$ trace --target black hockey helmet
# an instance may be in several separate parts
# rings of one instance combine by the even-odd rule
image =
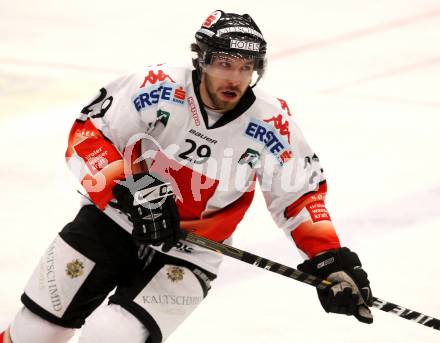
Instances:
[[[203,66],[211,63],[213,55],[218,54],[229,55],[254,60],[254,69],[258,75],[257,83],[262,76],[264,71],[266,61],[265,57],[266,53],[267,44],[259,28],[250,15],[246,14],[241,15],[233,13],[226,13],[221,10],[217,10],[210,14],[203,23],[201,27],[195,34],[196,42],[202,54],[199,59],[199,63]]]

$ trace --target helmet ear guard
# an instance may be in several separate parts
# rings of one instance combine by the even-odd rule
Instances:
[[[254,69],[258,75],[257,79],[252,87],[254,87],[264,74],[264,70],[267,62],[265,57],[267,44],[260,30],[252,18],[247,14],[242,15],[231,13],[226,13],[218,9],[210,15],[204,22],[199,30],[195,33],[196,44],[193,44],[191,50],[197,53],[197,59],[193,61],[194,66],[201,72],[202,68],[211,63],[215,54],[229,55],[235,57],[254,60]],[[195,45],[198,47],[197,51]]]

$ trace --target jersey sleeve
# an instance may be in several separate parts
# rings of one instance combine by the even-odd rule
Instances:
[[[142,112],[142,118],[133,103],[132,97],[138,90],[141,83],[140,79],[134,74],[119,79],[102,88],[89,104],[81,110],[80,114],[75,121],[69,135],[66,153],[66,160],[69,168],[79,180],[91,199],[99,208],[104,209],[112,198],[112,189],[116,181],[124,178],[127,173],[132,173],[133,162],[140,153],[140,144],[135,138],[155,123],[156,117],[152,112]]]
[[[286,147],[276,160],[269,150],[265,152],[263,164],[257,171],[257,176],[268,208],[277,225],[284,230],[287,235],[307,257],[312,257],[321,252],[340,247],[340,242],[325,204],[327,189],[327,183],[318,157],[307,143],[301,131],[292,118],[285,101],[280,100],[282,107],[277,115],[264,121],[272,126],[274,133],[278,134],[279,140]]]

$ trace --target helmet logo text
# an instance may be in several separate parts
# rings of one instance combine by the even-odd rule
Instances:
[[[260,43],[256,42],[231,39],[230,44],[230,48],[237,49],[252,51],[254,51],[258,52],[260,48]]]

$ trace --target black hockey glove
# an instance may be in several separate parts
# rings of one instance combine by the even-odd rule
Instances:
[[[299,270],[332,282],[334,285],[324,290],[318,290],[318,296],[322,306],[326,312],[330,312],[356,316],[359,321],[369,324],[373,322],[373,317],[368,307],[372,306],[373,298],[367,274],[361,267],[361,263],[357,254],[344,247],[339,249],[326,252],[304,262],[297,266]]]
[[[136,243],[157,246],[163,243],[162,251],[167,252],[179,241],[180,228],[178,210],[173,197],[174,194],[170,183],[163,182],[153,175],[146,173],[136,174],[126,180],[119,182],[113,189],[113,194],[118,203],[119,208],[127,214],[129,219],[133,224],[133,229],[132,234]]]

